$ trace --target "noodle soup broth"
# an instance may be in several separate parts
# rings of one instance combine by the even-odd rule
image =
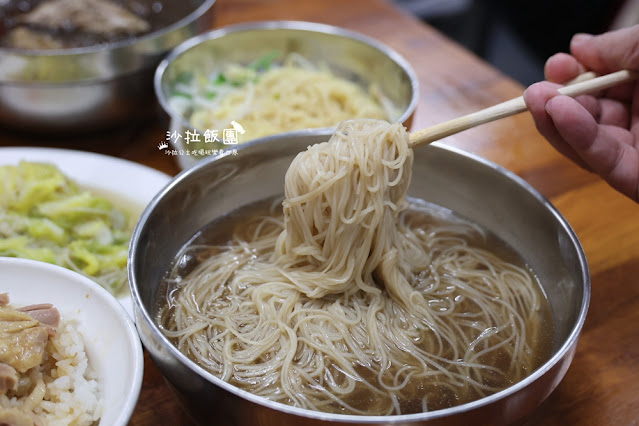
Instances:
[[[493,234],[441,207],[416,199],[408,199],[408,208],[399,215],[398,230],[429,256],[428,265],[421,270],[403,271],[414,292],[426,302],[427,309],[412,307],[393,295],[379,270],[372,274],[371,290],[332,294],[316,298],[306,296],[290,284],[268,294],[270,282],[282,278],[275,272],[260,283],[253,282],[249,272],[261,263],[271,262],[284,226],[281,196],[246,205],[214,221],[194,236],[178,254],[158,292],[157,322],[177,348],[209,372],[242,389],[284,404],[333,413],[363,415],[396,415],[438,410],[471,402],[504,389],[525,378],[550,358],[554,337],[550,306],[535,276],[518,254]]]

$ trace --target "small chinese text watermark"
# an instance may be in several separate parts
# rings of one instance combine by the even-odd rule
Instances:
[[[239,142],[239,135],[243,135],[245,132],[244,128],[236,121],[231,121],[232,128],[224,128],[221,132],[217,129],[206,129],[202,134],[196,129],[187,129],[182,133],[175,131],[166,131],[165,140],[161,141],[157,146],[160,151],[164,150],[166,155],[190,155],[197,156],[212,155],[216,156],[221,155],[237,155],[237,149],[211,149],[201,148],[189,149],[190,144],[209,143],[220,143],[224,145],[237,145]],[[184,149],[169,149],[171,141],[177,146],[180,146]]]

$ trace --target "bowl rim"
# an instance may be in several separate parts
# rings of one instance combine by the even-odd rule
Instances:
[[[559,226],[565,231],[577,253],[577,260],[580,267],[583,290],[577,317],[567,337],[547,361],[524,379],[501,391],[468,403],[440,410],[410,414],[383,416],[367,416],[328,413],[290,406],[279,402],[272,401],[236,387],[207,371],[177,349],[162,332],[142,303],[135,276],[136,268],[134,260],[137,256],[138,240],[153,210],[175,186],[204,167],[212,167],[215,162],[222,161],[227,156],[209,157],[182,171],[171,180],[149,203],[140,217],[133,232],[129,248],[128,265],[129,283],[138,321],[144,321],[162,345],[162,349],[167,351],[176,359],[195,374],[212,384],[236,396],[248,401],[276,411],[314,420],[360,424],[386,425],[391,423],[420,422],[465,413],[495,403],[520,391],[542,377],[559,363],[577,343],[587,315],[591,294],[591,281],[588,263],[584,250],[575,232],[566,219],[550,201],[529,183],[510,170],[478,155],[440,142],[434,142],[429,146],[459,155],[501,174],[516,184],[545,207],[554,218]],[[274,140],[295,138],[301,136],[330,136],[325,129],[308,129],[300,131],[273,135],[246,142],[238,148],[238,157],[241,150],[249,149],[254,146],[268,143]],[[417,149],[428,149],[427,145]]]
[[[419,81],[417,75],[412,66],[405,57],[389,46],[374,38],[352,30],[332,25],[307,21],[289,20],[267,20],[246,23],[234,24],[226,26],[197,35],[183,42],[174,48],[160,63],[156,69],[153,81],[156,96],[163,110],[183,128],[195,128],[186,119],[172,109],[162,89],[162,80],[165,73],[174,60],[191,49],[213,39],[218,39],[230,34],[256,30],[290,30],[324,34],[347,38],[367,45],[376,49],[385,55],[398,65],[407,75],[411,84],[411,98],[407,107],[395,121],[403,123],[414,113],[419,101]],[[336,125],[331,127],[311,128],[319,130],[335,129]],[[296,129],[284,132],[278,134],[293,132],[307,129]]]
[[[149,40],[161,37],[169,33],[186,26],[195,21],[206,13],[215,4],[217,0],[203,0],[201,4],[188,14],[177,21],[149,33],[144,34],[139,37],[129,37],[122,40],[108,43],[100,43],[89,46],[58,49],[31,49],[4,47],[0,47],[0,56],[5,55],[10,55],[28,57],[54,57],[77,56],[86,54],[106,52],[120,49],[143,43]]]
[[[30,270],[38,270],[51,275],[57,275],[67,280],[77,283],[79,287],[89,288],[92,294],[98,298],[99,302],[108,305],[109,309],[115,312],[121,321],[122,331],[126,334],[125,339],[128,343],[132,351],[132,369],[133,373],[130,377],[130,382],[126,391],[125,402],[115,420],[114,425],[126,425],[131,417],[136,407],[142,385],[144,366],[144,357],[140,339],[133,321],[122,305],[108,291],[92,280],[80,274],[60,266],[30,259],[10,257],[0,257],[0,271],[10,266],[14,266],[19,269]],[[104,401],[105,409],[108,401]]]

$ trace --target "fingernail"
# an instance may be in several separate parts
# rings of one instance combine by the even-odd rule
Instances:
[[[546,103],[545,108],[546,111],[548,115],[552,117],[551,108],[550,109],[548,103]]]
[[[574,46],[580,45],[585,42],[586,42],[594,37],[593,35],[584,33],[578,33],[573,36],[571,42],[571,47]]]
[[[546,112],[551,116],[552,119],[553,115],[554,107],[553,109],[554,101],[555,97],[552,98],[546,102],[545,107]]]

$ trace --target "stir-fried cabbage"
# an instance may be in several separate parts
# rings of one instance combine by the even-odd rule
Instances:
[[[116,296],[127,291],[127,252],[133,224],[129,214],[113,205],[111,201],[83,189],[65,175],[54,165],[23,161],[16,165],[0,166],[0,256],[27,258],[60,265],[85,275],[97,282]]]

